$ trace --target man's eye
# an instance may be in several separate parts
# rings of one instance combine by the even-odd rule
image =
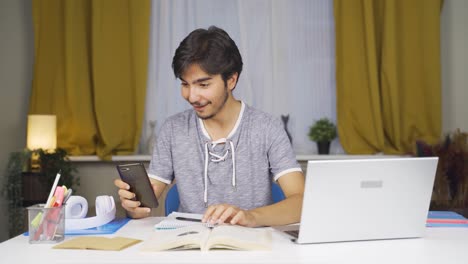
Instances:
[[[207,83],[200,83],[200,87],[206,87],[210,84]]]
[[[188,85],[187,83],[181,83],[181,86],[185,88],[189,86]]]

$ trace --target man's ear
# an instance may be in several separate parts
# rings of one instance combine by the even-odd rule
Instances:
[[[228,78],[227,82],[227,86],[230,91],[232,91],[236,86],[238,79],[238,73],[236,72],[234,73]]]

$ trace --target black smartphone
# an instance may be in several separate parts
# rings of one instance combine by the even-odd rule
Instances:
[[[151,185],[151,183],[144,166],[142,163],[134,163],[128,164],[117,165],[117,169],[121,179],[125,182],[130,185],[130,191],[136,194],[135,200],[137,200],[141,202],[140,208],[141,207],[157,208],[159,204],[156,196]]]

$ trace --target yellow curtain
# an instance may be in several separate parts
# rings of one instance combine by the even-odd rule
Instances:
[[[440,139],[441,131],[441,77],[440,54],[440,16],[443,0],[394,0],[390,1],[374,0],[335,0],[334,7],[336,34],[336,68],[337,122],[341,144],[348,154],[368,154],[382,152],[389,154],[398,154],[413,153],[415,146],[415,141],[419,139],[433,143]]]
[[[33,14],[35,41],[35,60],[33,81],[29,113],[34,114],[57,114],[57,145],[73,155],[91,155],[96,154],[103,159],[108,159],[113,155],[134,153],[138,144],[143,119],[146,84],[149,34],[150,0],[79,0],[73,1],[51,0],[33,0]]]

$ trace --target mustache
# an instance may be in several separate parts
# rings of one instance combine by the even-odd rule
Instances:
[[[191,105],[194,106],[198,107],[205,106],[212,103],[210,102],[212,101],[207,101],[205,102],[190,102]]]

